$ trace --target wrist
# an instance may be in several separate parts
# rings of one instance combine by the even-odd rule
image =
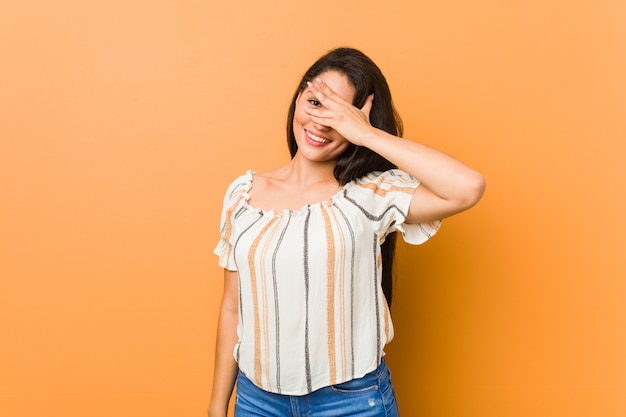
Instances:
[[[360,145],[366,147],[375,152],[378,152],[377,149],[384,141],[394,137],[386,132],[376,127],[372,127],[362,138]]]
[[[228,409],[228,405],[222,405],[216,404],[212,402],[209,406],[208,409],[208,416],[211,417],[222,417],[227,415]]]

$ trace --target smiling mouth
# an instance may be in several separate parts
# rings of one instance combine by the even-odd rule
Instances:
[[[330,142],[330,140],[314,135],[310,132],[307,130],[305,130],[307,136],[312,140],[318,143],[326,143]]]

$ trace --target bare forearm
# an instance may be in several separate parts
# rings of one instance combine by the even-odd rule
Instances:
[[[450,156],[438,150],[416,142],[391,135],[381,130],[373,128],[363,141],[361,146],[365,146],[384,157],[417,179],[435,194],[443,199],[464,201],[468,207],[474,204],[481,197],[484,187],[484,180],[481,174]]]
[[[216,342],[213,384],[211,399],[209,406],[209,417],[226,417],[229,403],[234,388],[237,372],[237,365],[233,355],[234,347],[237,341],[238,305],[237,299],[238,287],[237,273],[233,271],[224,270],[224,291],[220,309]]]
[[[323,106],[303,106],[304,110],[314,123],[334,129],[353,144],[366,147],[377,153],[417,178],[435,197],[435,208],[425,215],[424,219],[436,214],[450,215],[470,207],[478,201],[482,195],[485,183],[482,175],[448,155],[424,145],[394,136],[372,126],[369,121],[370,112],[375,98],[371,94],[360,110],[337,94],[319,78],[315,83],[309,82],[307,86]],[[418,202],[429,199],[430,195],[426,198],[418,198]]]
[[[209,417],[226,416],[229,401],[233,391],[237,373],[237,365],[233,355],[233,349],[237,340],[236,336],[237,316],[227,312],[222,311],[220,315],[217,336],[213,385],[209,410]]]

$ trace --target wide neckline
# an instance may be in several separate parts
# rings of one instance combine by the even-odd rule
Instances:
[[[331,196],[328,200],[307,204],[295,210],[289,209],[264,209],[251,205],[249,201],[251,197],[249,193],[252,188],[256,171],[250,168],[245,174],[246,182],[244,191],[242,195],[243,205],[247,208],[253,211],[267,215],[293,215],[304,214],[313,209],[317,209],[334,205],[337,199],[341,198],[345,194],[346,190],[354,184],[354,180],[347,183],[341,187],[341,189]]]

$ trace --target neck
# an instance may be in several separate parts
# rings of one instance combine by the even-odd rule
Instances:
[[[322,162],[313,162],[300,158],[298,154],[281,170],[285,179],[286,178],[302,187],[306,187],[321,183],[329,183],[327,182],[337,183],[337,182],[334,176],[334,169],[336,165],[336,161]]]

